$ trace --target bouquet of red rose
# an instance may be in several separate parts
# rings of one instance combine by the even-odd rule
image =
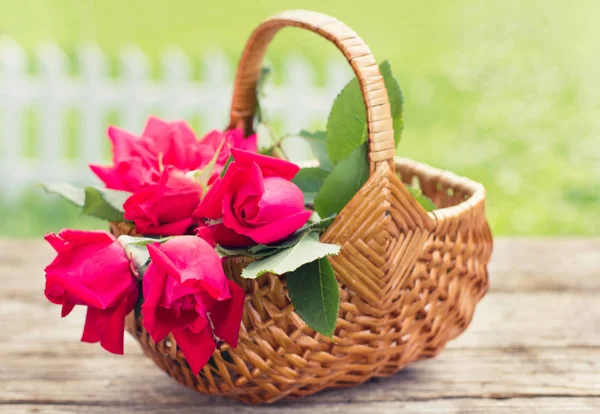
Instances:
[[[113,147],[113,164],[109,166],[90,165],[91,170],[105,183],[106,188],[88,187],[81,189],[65,184],[47,185],[48,190],[61,194],[82,207],[84,213],[111,221],[130,221],[142,237],[121,236],[117,239],[108,232],[67,230],[45,236],[59,255],[46,269],[46,296],[51,302],[62,305],[62,316],[67,316],[76,304],[88,307],[82,342],[98,342],[107,350],[114,353],[123,353],[124,318],[135,309],[142,315],[144,326],[156,343],[172,333],[193,371],[197,373],[207,362],[220,340],[236,347],[243,310],[244,292],[237,284],[226,278],[221,262],[223,256],[246,254],[259,259],[245,270],[245,277],[254,278],[267,271],[292,272],[305,264],[338,252],[339,246],[321,243],[316,236],[331,219],[321,220],[306,206],[302,190],[291,181],[300,169],[292,162],[257,153],[256,134],[245,137],[241,130],[213,131],[199,140],[185,122],[167,122],[151,117],[140,137],[113,127],[107,131]],[[278,260],[284,255],[292,260]]]

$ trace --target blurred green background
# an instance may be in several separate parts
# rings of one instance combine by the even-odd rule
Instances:
[[[600,202],[600,37],[598,33],[599,1],[563,1],[541,0],[505,1],[422,1],[388,0],[367,2],[332,0],[326,2],[314,0],[221,1],[174,0],[163,2],[108,0],[0,0],[0,35],[13,38],[28,51],[51,39],[71,53],[85,41],[95,42],[112,58],[123,44],[136,43],[154,60],[169,45],[178,45],[191,56],[199,56],[208,48],[220,47],[236,60],[250,31],[260,21],[276,11],[293,8],[311,9],[331,14],[348,24],[366,40],[378,60],[389,59],[405,95],[405,131],[397,153],[481,181],[488,190],[488,217],[496,235],[600,235],[598,216]],[[17,205],[0,201],[0,235],[36,236],[68,226],[91,228],[102,226],[100,222],[78,216],[75,208],[35,190]],[[304,54],[322,73],[323,61],[337,53],[333,47],[311,34],[289,29],[278,35],[268,53],[276,72],[283,58],[293,52]]]

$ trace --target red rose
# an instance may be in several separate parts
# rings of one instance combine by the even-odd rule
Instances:
[[[256,151],[256,135],[244,138],[241,130],[232,130],[222,133],[218,131],[212,131],[199,142],[189,126],[184,121],[166,122],[154,117],[150,117],[141,136],[139,137],[118,128],[110,127],[107,133],[113,144],[113,166],[89,165],[93,172],[106,184],[107,188],[134,192],[149,185],[157,183],[160,179],[160,171],[170,166],[185,172],[200,169],[209,163],[221,142],[226,140],[214,171],[218,173],[229,156],[229,147],[238,147],[250,150]]]
[[[215,336],[225,341],[233,347],[237,346],[244,302],[244,291],[232,281],[228,281],[223,271],[220,258],[209,244],[201,238],[193,236],[182,236],[168,240],[162,244],[157,243],[148,245],[151,261],[144,275],[143,282],[143,293],[145,300],[142,306],[143,324],[155,342],[162,341],[171,331],[193,372],[197,374],[208,361],[216,347]]]
[[[290,181],[300,169],[297,165],[283,160],[237,149],[231,149],[234,158],[223,178],[217,179],[196,210],[194,216],[199,219],[221,219],[225,230],[221,228],[215,234],[216,243],[231,246],[241,246],[246,244],[242,240],[248,240],[264,244],[276,242],[289,236],[305,224],[311,215],[311,211],[304,208],[304,199],[302,191]],[[238,237],[232,237],[234,232]],[[240,240],[240,235],[246,238]]]
[[[73,230],[64,230],[57,234],[47,234],[45,238],[59,254],[45,270],[46,276],[45,296],[53,303],[62,305],[62,317],[67,316],[76,305],[83,305],[88,307],[82,341],[92,343],[99,342],[104,349],[117,354],[123,354],[124,322],[125,316],[134,308],[138,295],[137,282],[130,272],[130,265],[124,251],[114,237],[108,233]]]
[[[199,203],[202,195],[202,186],[179,171],[172,169],[167,169],[163,171],[159,184],[150,185],[136,192],[124,202],[124,218],[135,222],[137,231],[142,234],[149,235],[183,235],[192,223],[192,215]]]

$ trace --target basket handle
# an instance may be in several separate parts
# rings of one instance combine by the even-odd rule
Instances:
[[[248,135],[252,130],[253,118],[257,104],[256,89],[266,48],[276,33],[281,29],[288,26],[303,28],[315,33],[336,45],[351,65],[358,80],[366,108],[369,145],[369,158],[371,174],[379,165],[386,164],[394,171],[395,146],[392,121],[388,96],[379,68],[369,48],[360,37],[343,23],[327,15],[309,11],[296,10],[283,12],[273,16],[258,26],[251,35],[242,54],[235,80],[229,128],[243,128]]]

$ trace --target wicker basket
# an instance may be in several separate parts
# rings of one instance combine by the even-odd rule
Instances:
[[[267,45],[278,30],[288,25],[308,29],[334,43],[350,63],[359,80],[368,115],[370,178],[338,216],[322,237],[323,241],[342,245],[341,254],[330,259],[340,286],[341,298],[339,317],[333,341],[312,331],[295,312],[287,293],[285,277],[265,275],[257,280],[245,280],[240,277],[245,258],[229,258],[224,262],[225,274],[246,289],[246,300],[238,348],[222,346],[197,377],[193,374],[171,335],[159,343],[154,342],[133,314],[128,316],[127,329],[140,343],[145,353],[162,369],[182,384],[205,394],[219,394],[250,403],[270,403],[287,396],[294,397],[309,395],[326,388],[354,386],[374,377],[392,375],[416,359],[435,356],[448,341],[461,333],[471,321],[475,306],[488,288],[487,265],[492,249],[492,241],[484,210],[485,192],[481,185],[464,178],[404,159],[394,158],[395,151],[388,96],[374,58],[362,39],[336,19],[315,12],[293,11],[279,14],[267,20],[253,32],[242,56],[236,79],[230,124],[250,131],[256,103],[255,87]],[[434,201],[438,209],[428,214],[411,196],[396,173],[407,183],[417,177],[425,194]],[[113,233],[132,233],[136,231],[124,223],[112,224]]]

